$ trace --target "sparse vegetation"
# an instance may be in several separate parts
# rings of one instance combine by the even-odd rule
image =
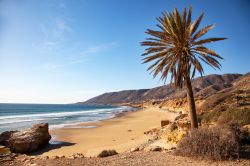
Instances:
[[[225,124],[227,125],[212,127],[214,128],[205,128],[195,129],[189,132],[179,143],[177,147],[176,154],[183,156],[193,156],[206,158],[216,160],[223,160],[233,158],[238,158],[240,154],[240,150],[241,146],[249,143],[250,137],[248,132],[236,124]]]
[[[239,123],[241,125],[245,125],[250,124],[250,110],[248,109],[229,109],[225,111],[214,111],[206,113],[200,116],[202,122],[205,123],[218,122],[216,123],[222,124],[226,123],[235,122]]]
[[[112,156],[118,154],[115,150],[104,150],[97,156],[100,157],[105,157]]]

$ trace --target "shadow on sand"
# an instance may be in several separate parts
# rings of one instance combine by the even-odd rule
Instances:
[[[54,149],[58,149],[62,147],[75,145],[75,143],[66,142],[56,141],[51,141],[50,143],[42,148],[38,151],[33,153],[27,154],[30,155],[40,155],[44,153]]]

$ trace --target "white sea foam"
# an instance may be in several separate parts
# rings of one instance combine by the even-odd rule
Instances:
[[[92,128],[96,126],[80,126],[79,124],[91,122],[96,122],[101,120],[108,119],[115,117],[116,115],[120,113],[134,110],[133,108],[125,106],[121,106],[123,107],[107,108],[97,108],[88,110],[72,111],[57,112],[45,113],[39,113],[16,115],[12,115],[0,116],[0,131],[10,130],[17,129],[22,129],[28,127],[33,124],[39,123],[49,123],[50,125],[49,124],[50,129],[61,128],[65,127],[68,128]]]
[[[86,110],[82,111],[63,112],[50,113],[34,114],[18,115],[12,115],[4,116],[0,116],[0,120],[5,119],[11,119],[33,117],[60,117],[76,115],[87,114],[94,113],[98,114],[100,113],[104,113],[109,110],[115,110],[110,112],[110,113],[114,113],[122,110],[123,109],[110,108],[108,109],[99,109],[87,111]]]
[[[20,119],[16,118],[18,119],[14,119],[8,120],[10,119],[5,120],[1,120],[0,123],[0,124],[4,124],[19,123],[27,122],[38,121],[42,121],[47,120],[49,119]],[[60,118],[50,118],[49,120],[55,120]]]

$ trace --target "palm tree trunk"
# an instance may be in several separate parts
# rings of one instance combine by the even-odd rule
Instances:
[[[194,98],[192,88],[191,81],[189,76],[187,76],[186,79],[187,96],[189,107],[190,112],[191,126],[192,129],[197,128],[198,128],[198,123],[197,119],[196,110]]]

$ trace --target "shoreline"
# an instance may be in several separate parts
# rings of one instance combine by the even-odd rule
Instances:
[[[103,150],[112,149],[116,150],[119,153],[127,151],[134,147],[136,147],[148,141],[148,136],[144,135],[144,132],[154,128],[160,128],[160,120],[166,119],[173,120],[177,114],[163,110],[151,108],[145,109],[139,109],[134,111],[124,112],[112,118],[103,120],[102,121],[81,123],[74,128],[64,128],[50,129],[49,131],[52,137],[50,146],[33,155],[52,156],[69,156],[75,153],[81,153],[85,155],[83,156],[91,157],[95,156]],[[87,128],[83,126],[96,126],[94,127]]]
[[[125,116],[130,113],[144,110],[140,108],[133,107],[129,106],[135,110],[126,111],[115,114],[114,115],[114,116],[109,118],[100,120],[85,122],[78,122],[75,124],[62,124],[66,126],[60,127],[55,127],[49,128],[49,134],[50,132],[52,139],[51,137],[50,144],[61,144],[59,143],[61,142],[56,140],[56,135],[52,135],[53,132],[59,130],[63,130],[68,129],[66,130],[75,129],[91,129],[95,128],[100,127],[99,123],[100,123],[111,120],[117,118],[119,118]]]
[[[72,123],[66,124],[68,123],[55,125],[50,125],[50,127],[49,131],[60,129],[75,129],[73,128],[78,129],[87,127],[85,128],[87,128],[91,127],[89,128],[94,128],[97,126],[85,126],[85,124],[96,123],[104,121],[115,118],[123,116],[128,113],[133,112],[139,111],[142,108],[130,106],[124,106],[126,107],[130,107],[130,109],[128,110],[117,113],[110,117],[98,120],[89,121],[85,122],[78,122]],[[54,127],[56,126],[63,126],[61,127]]]

